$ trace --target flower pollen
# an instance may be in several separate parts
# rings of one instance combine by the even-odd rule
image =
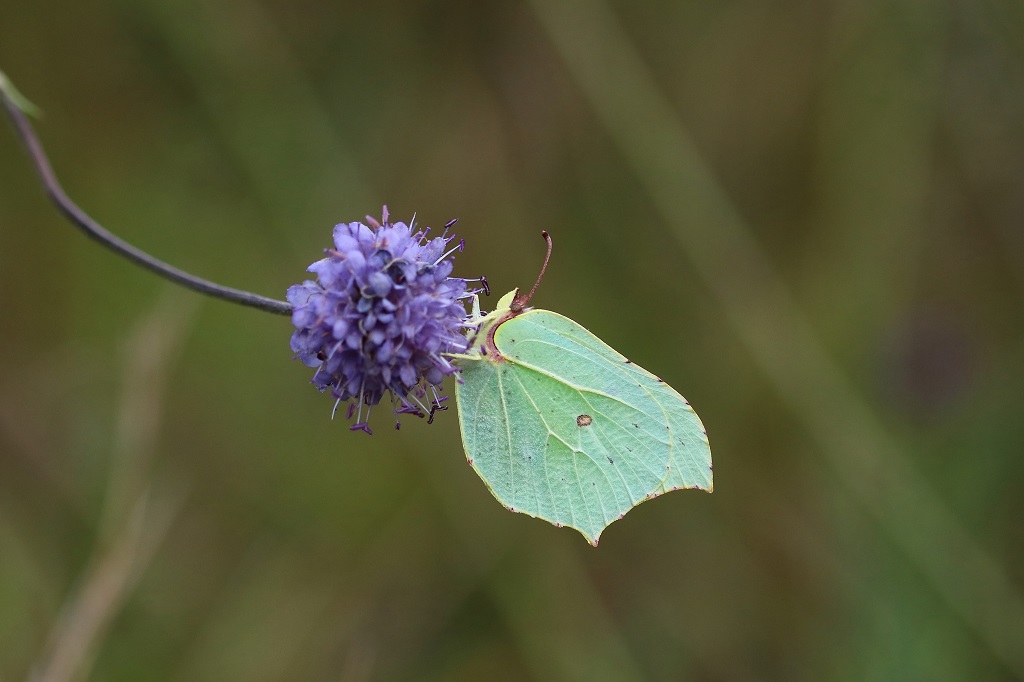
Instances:
[[[390,393],[395,415],[412,414],[432,421],[435,413],[446,408],[438,389],[444,378],[458,371],[446,355],[466,352],[469,343],[463,334],[468,322],[464,301],[484,290],[485,281],[451,277],[453,254],[464,247],[464,240],[449,250],[454,237],[447,234],[456,221],[447,222],[443,235],[428,239],[430,228],[415,230],[414,221],[390,223],[386,206],[381,219],[338,224],[333,231],[334,248],[325,250],[325,257],[308,268],[317,278],[289,287],[286,300],[293,306],[291,348],[298,360],[316,369],[311,382],[322,392],[330,391],[335,400],[332,419],[341,403],[348,402],[347,419],[356,419],[351,429],[370,433],[369,410]],[[482,283],[481,288],[469,288],[469,281]]]

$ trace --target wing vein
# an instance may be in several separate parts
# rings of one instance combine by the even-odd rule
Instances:
[[[512,491],[512,500],[508,503],[514,508],[516,501],[515,496],[516,494],[513,445],[511,433],[510,422],[502,379],[500,370],[496,370],[496,374],[498,386],[498,390],[501,400],[502,413],[504,417],[508,447],[508,454],[510,487]]]

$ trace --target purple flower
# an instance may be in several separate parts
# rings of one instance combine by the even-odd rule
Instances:
[[[428,240],[429,229],[414,231],[413,223],[390,223],[386,206],[380,222],[367,216],[365,224],[358,222],[337,225],[333,232],[334,248],[325,250],[326,257],[307,268],[318,277],[288,288],[287,298],[293,309],[291,346],[296,358],[316,370],[311,382],[321,391],[331,390],[336,409],[341,402],[349,402],[348,418],[359,408],[352,430],[369,431],[369,408],[378,403],[389,392],[396,414],[408,413],[432,417],[446,399],[436,390],[446,376],[458,371],[445,355],[467,350],[465,301],[480,290],[467,288],[469,280],[451,277],[453,252],[464,248],[463,240],[449,250],[453,237],[446,234],[455,221],[448,222],[442,235]]]

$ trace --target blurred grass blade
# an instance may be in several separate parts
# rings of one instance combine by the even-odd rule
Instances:
[[[112,454],[105,508],[91,556],[75,588],[70,592],[50,633],[49,640],[31,678],[37,682],[61,682],[86,679],[114,621],[169,530],[181,506],[184,492],[155,480],[151,470],[158,439],[166,380],[187,331],[194,305],[172,290],[158,306],[138,323],[125,349],[124,393],[118,420],[117,444]]]

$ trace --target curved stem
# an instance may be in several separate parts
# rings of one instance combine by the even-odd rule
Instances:
[[[47,195],[66,218],[91,238],[134,263],[176,283],[204,294],[239,304],[278,314],[289,314],[293,311],[290,303],[265,297],[249,292],[220,285],[198,277],[165,263],[112,234],[89,216],[68,197],[59,183],[31,124],[25,114],[12,99],[7,87],[0,87],[0,98],[39,176]]]

